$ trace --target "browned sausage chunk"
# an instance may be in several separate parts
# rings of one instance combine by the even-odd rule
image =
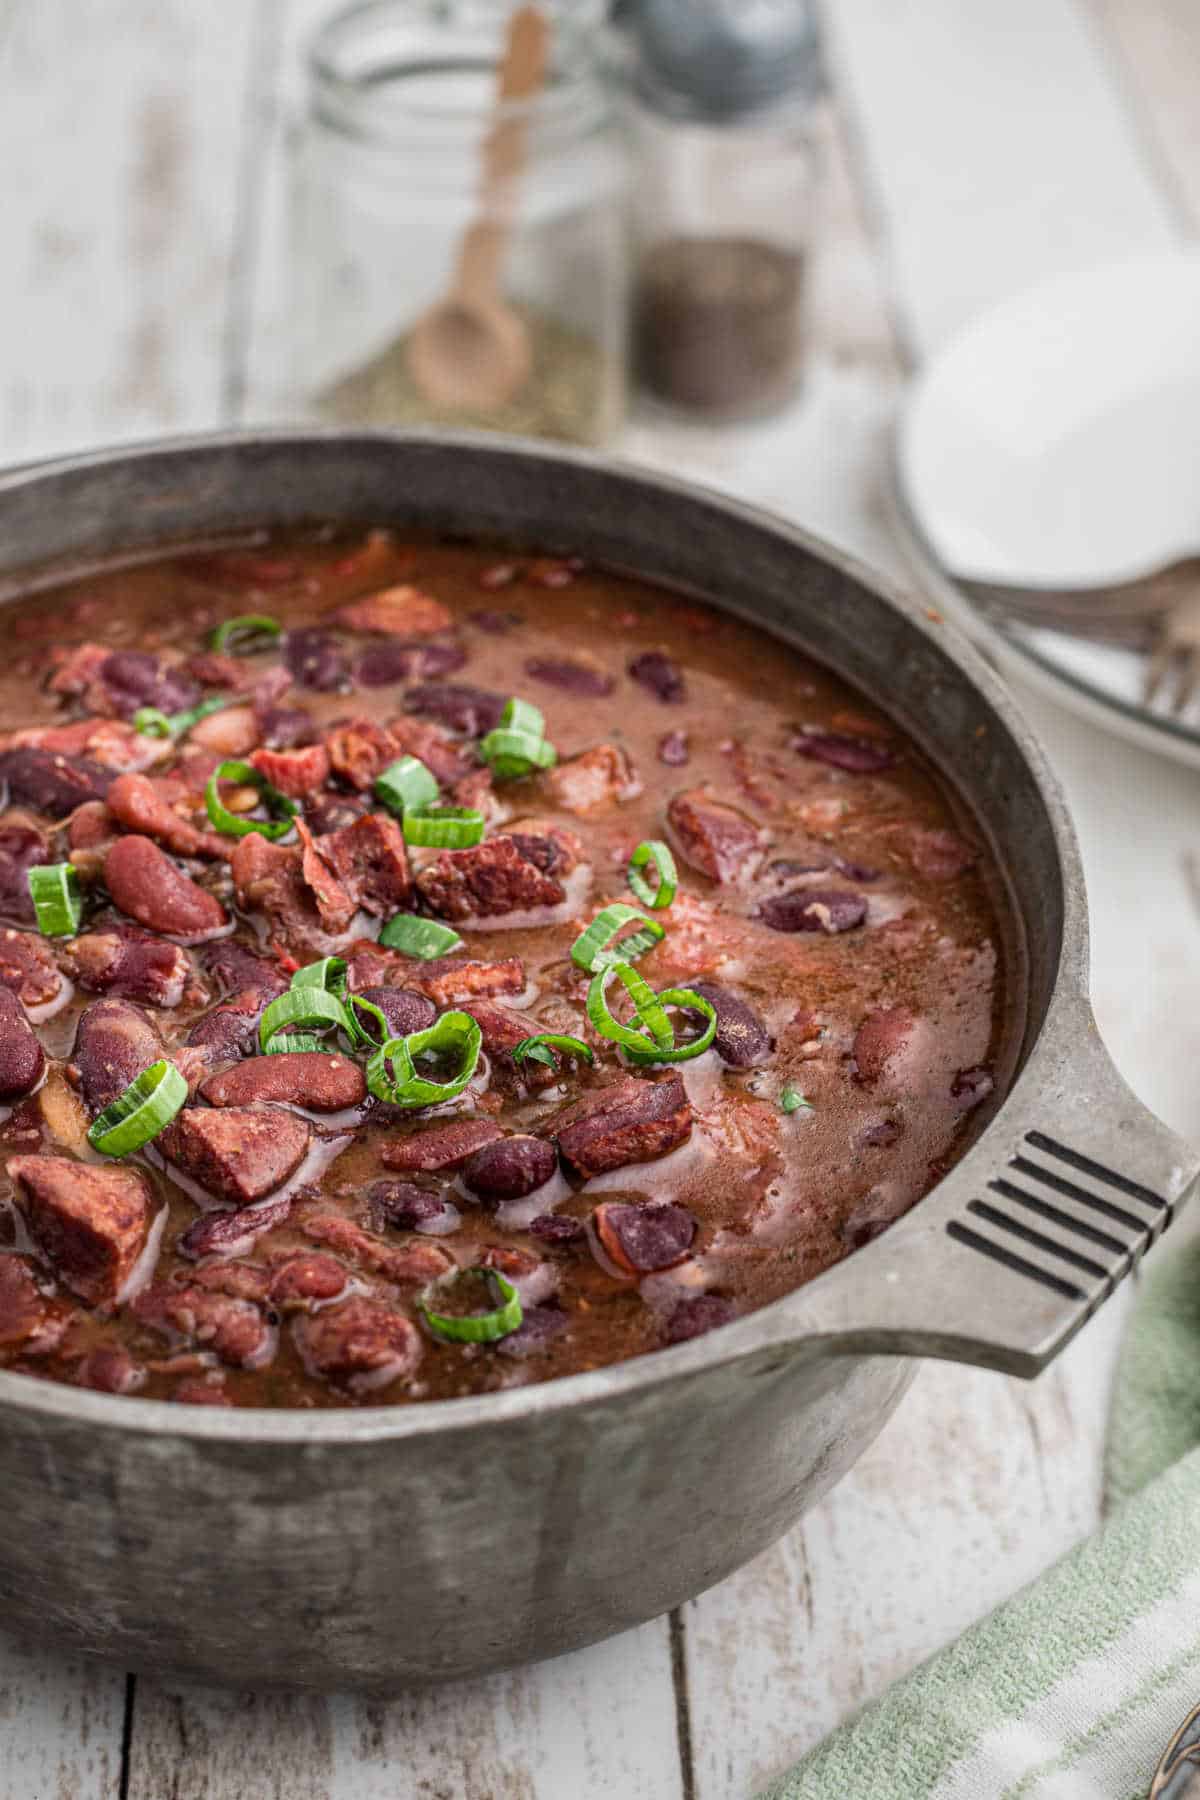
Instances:
[[[489,1119],[462,1119],[397,1138],[385,1145],[381,1153],[383,1163],[389,1168],[409,1172],[430,1172],[458,1165],[478,1150],[501,1136],[499,1128]]]
[[[410,880],[403,832],[396,821],[378,814],[369,814],[350,825],[316,839],[316,848],[330,866],[355,905],[374,915],[390,914],[404,903],[410,893]]]
[[[134,1170],[120,1166],[84,1164],[65,1157],[23,1156],[10,1159],[8,1172],[18,1185],[17,1200],[33,1237],[64,1285],[89,1305],[109,1307],[116,1303],[146,1244],[153,1211],[151,1195],[145,1179]]]
[[[422,637],[449,629],[453,624],[453,617],[441,603],[415,586],[405,584],[388,588],[342,606],[335,615],[337,623],[352,631],[408,637]]]
[[[315,1052],[285,1053],[256,1057],[225,1072],[210,1076],[199,1089],[202,1098],[215,1107],[238,1107],[260,1102],[282,1102],[301,1106],[315,1112],[335,1112],[358,1104],[365,1098],[366,1086],[362,1069],[347,1057]]]
[[[115,932],[94,932],[79,936],[64,947],[63,958],[71,977],[84,989],[168,1009],[180,1005],[191,971],[188,959],[181,947],[160,940],[123,936]]]
[[[631,1076],[605,1090],[595,1099],[584,1103],[586,1110],[573,1109],[568,1123],[558,1125],[558,1146],[564,1161],[580,1175],[588,1178],[625,1165],[656,1159],[679,1147],[691,1135],[692,1115],[682,1080],[674,1075],[658,1082]]]
[[[421,1357],[422,1345],[416,1325],[381,1301],[360,1297],[295,1320],[292,1326],[294,1341],[307,1370],[358,1391],[372,1391],[414,1371]]]
[[[510,837],[496,837],[463,851],[444,851],[417,876],[417,885],[431,909],[443,917],[458,922],[559,905],[565,898],[565,890],[555,878],[546,875],[522,855]]]
[[[216,1293],[196,1285],[180,1286],[156,1285],[139,1294],[130,1308],[139,1321],[168,1336],[209,1348],[223,1361],[235,1367],[258,1368],[272,1360],[276,1339],[258,1306],[248,1301]]]
[[[703,789],[697,788],[675,794],[668,807],[667,820],[680,854],[684,861],[713,881],[724,884],[743,879],[754,873],[762,859],[766,838],[752,820],[735,808],[712,798]]]
[[[161,1153],[213,1195],[241,1208],[264,1197],[290,1177],[303,1161],[309,1147],[311,1128],[294,1114],[277,1109],[211,1109],[185,1108],[156,1141]]]
[[[130,834],[117,840],[106,856],[103,877],[116,906],[149,930],[195,942],[215,934],[228,923],[221,903],[181,872],[150,838]]]

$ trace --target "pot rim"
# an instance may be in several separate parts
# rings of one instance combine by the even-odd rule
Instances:
[[[640,484],[670,500],[683,497],[788,542],[877,595],[941,650],[982,696],[1012,737],[1032,776],[1051,827],[1062,882],[1063,919],[1056,977],[1042,1022],[1019,1073],[999,1109],[963,1160],[905,1216],[914,1220],[985,1146],[1028,1112],[1050,1064],[1087,1003],[1088,919],[1082,864],[1065,797],[1037,739],[1008,690],[960,630],[889,576],[776,513],[695,482],[660,473],[623,458],[489,433],[287,426],[169,435],[28,463],[0,472],[0,502],[10,491],[40,480],[108,464],[277,443],[350,440],[396,446],[461,448],[509,459],[561,462]],[[133,1434],[239,1444],[352,1445],[492,1428],[587,1406],[615,1404],[771,1349],[821,1338],[820,1316],[854,1310],[844,1302],[872,1268],[880,1268],[894,1230],[843,1259],[793,1292],[713,1332],[586,1373],[564,1376],[492,1394],[377,1406],[332,1407],[321,1411],[257,1408],[207,1409],[129,1396],[110,1396],[0,1369],[0,1406],[86,1427],[114,1427]],[[805,1312],[815,1315],[806,1332]]]

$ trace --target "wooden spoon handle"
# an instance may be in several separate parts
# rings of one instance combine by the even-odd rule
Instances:
[[[483,144],[477,218],[465,234],[460,249],[455,288],[464,299],[488,299],[496,292],[525,160],[528,121],[525,111],[512,112],[537,94],[544,83],[550,37],[547,19],[537,5],[519,7],[511,17],[497,88],[494,121]]]

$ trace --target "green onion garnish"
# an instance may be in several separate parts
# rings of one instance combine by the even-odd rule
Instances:
[[[520,1326],[523,1316],[522,1305],[516,1288],[503,1276],[496,1271],[477,1268],[459,1272],[452,1278],[456,1283],[469,1278],[480,1278],[490,1288],[499,1293],[501,1304],[487,1313],[455,1315],[438,1313],[430,1309],[424,1297],[418,1304],[429,1330],[436,1336],[448,1342],[477,1343],[494,1342],[508,1336]]]
[[[353,1039],[357,1036],[344,1003],[325,988],[307,985],[293,987],[270,1003],[261,1015],[259,1026],[259,1046],[265,1053],[276,1034],[293,1025],[308,1026],[337,1026]]]
[[[385,1014],[378,1005],[361,995],[351,994],[346,998],[346,1008],[356,1042],[376,1048],[388,1042],[392,1028]],[[360,1017],[361,1012],[377,1021],[379,1028],[378,1036],[373,1035]]]
[[[132,722],[136,731],[151,737],[176,739],[184,735],[201,720],[232,705],[234,701],[227,697],[213,697],[200,703],[194,708],[168,716],[159,709],[151,707],[141,709],[135,714]]]
[[[82,915],[82,898],[76,870],[71,862],[33,866],[27,872],[28,889],[34,906],[39,932],[49,937],[71,937],[77,933]]]
[[[800,1109],[814,1110],[813,1105],[797,1087],[789,1082],[780,1092],[778,1098],[778,1106],[783,1113],[790,1114]]]
[[[577,966],[589,973],[594,973],[606,964],[618,961],[633,962],[664,937],[665,929],[662,924],[649,918],[639,910],[621,903],[613,903],[601,911],[571,947],[571,957]],[[635,921],[643,928],[614,944],[619,932]]]
[[[89,1143],[100,1153],[114,1158],[126,1155],[150,1142],[171,1122],[187,1100],[189,1084],[173,1062],[160,1059],[138,1075],[119,1097],[99,1114],[87,1134]]]
[[[213,630],[210,641],[213,650],[238,655],[248,655],[267,648],[282,635],[282,628],[278,621],[268,615],[244,615],[224,622]]]
[[[494,778],[498,780],[517,779],[539,769],[551,767],[557,762],[557,752],[545,739],[545,719],[539,708],[514,696],[506,704],[498,727],[485,735],[479,746],[480,754],[491,766]]]
[[[465,1012],[451,1011],[442,1014],[431,1027],[404,1037],[388,1039],[370,1058],[366,1072],[368,1089],[377,1099],[403,1107],[435,1105],[459,1095],[467,1086],[478,1064],[483,1039],[479,1024]],[[419,1056],[438,1053],[460,1057],[459,1071],[444,1083],[420,1076],[415,1065]]]
[[[689,1060],[702,1054],[713,1043],[717,1028],[717,1013],[711,1003],[690,989],[664,989],[656,997],[660,1007],[674,1006],[701,1013],[706,1021],[703,1031],[696,1037],[682,1044],[675,1043],[657,1049],[626,1047],[630,1059],[638,1064],[655,1063],[674,1063]]]
[[[340,996],[345,989],[346,963],[344,959],[337,957],[328,957],[304,966],[295,972],[290,983],[290,988],[311,987],[321,988]]]
[[[438,799],[439,788],[436,779],[425,765],[413,756],[404,756],[387,767],[377,778],[374,785],[375,794],[389,809],[400,815],[428,806]]]
[[[258,833],[270,841],[277,841],[287,836],[293,828],[293,821],[300,810],[297,802],[279,792],[251,764],[232,760],[221,763],[205,785],[205,802],[209,819],[215,830],[226,835],[242,837]],[[257,821],[236,816],[225,807],[218,794],[221,781],[256,787],[266,808],[277,814],[273,820]]]
[[[554,1066],[553,1052],[557,1050],[567,1055],[584,1060],[590,1064],[594,1063],[594,1052],[583,1040],[567,1034],[541,1033],[523,1039],[513,1047],[511,1054],[515,1063],[519,1064],[526,1059],[536,1061],[550,1067]]]
[[[670,905],[677,891],[678,875],[675,861],[669,846],[661,840],[648,840],[639,844],[631,855],[627,878],[630,889],[643,904],[655,910],[664,909]],[[651,862],[657,870],[658,880],[653,887],[639,871]]]
[[[674,1043],[673,1028],[657,996],[629,964],[615,962],[604,966],[597,972],[589,986],[586,1005],[589,1020],[600,1035],[631,1051],[646,1052],[652,1049],[669,1049]],[[617,1020],[609,1010],[606,994],[607,987],[614,975],[624,984],[634,1002],[634,1025],[626,1025]]]
[[[450,806],[437,806],[404,813],[402,828],[406,842],[413,845],[457,849],[469,848],[481,842],[485,831],[484,816],[475,809]]]
[[[276,1034],[268,1041],[263,1050],[263,1054],[270,1055],[286,1053],[311,1053],[324,1051],[327,1046],[318,1038],[309,1034],[281,1032]]]
[[[409,914],[397,914],[384,925],[378,937],[379,944],[415,958],[429,960],[449,953],[462,946],[464,939],[449,926]]]

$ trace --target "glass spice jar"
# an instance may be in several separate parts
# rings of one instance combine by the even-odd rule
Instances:
[[[604,0],[541,0],[550,35],[546,79],[533,98],[496,107],[496,83],[513,7],[511,0],[371,0],[334,16],[318,33],[310,48],[308,108],[293,147],[289,411],[343,423],[393,426],[436,423],[596,444],[611,438],[623,419],[626,384],[628,289],[627,166],[605,71]],[[528,373],[502,403],[468,392],[450,404],[430,398],[409,350],[413,325],[451,290],[465,234],[481,222],[505,232],[500,299],[526,329]],[[501,121],[519,127],[522,149],[518,173],[506,189],[489,191],[481,175],[488,136]]]
[[[796,390],[803,360],[805,263],[810,233],[815,157],[808,121],[822,82],[816,23],[808,0],[640,0],[632,15],[632,119],[635,150],[634,221],[636,248],[633,313],[634,368],[641,386],[654,400],[680,412],[711,418],[749,417],[780,408]]]

